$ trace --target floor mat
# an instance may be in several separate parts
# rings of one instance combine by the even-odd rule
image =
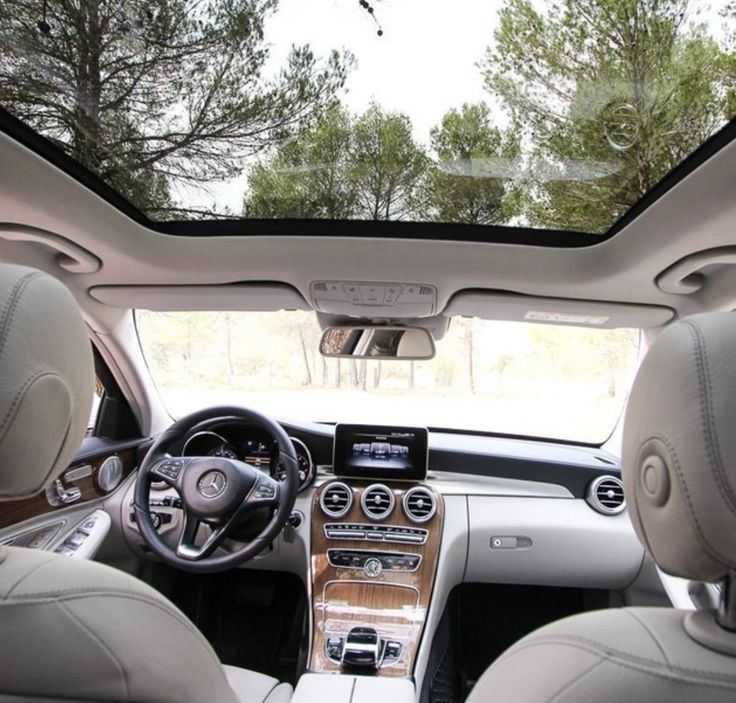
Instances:
[[[194,622],[211,644],[223,663],[245,668],[269,675],[286,682],[295,683],[297,677],[305,612],[306,598],[301,581],[294,575],[285,573],[238,570],[202,576],[183,573],[157,564],[155,571],[147,580],[166,595]]]
[[[460,703],[465,700],[479,678],[498,656],[522,637],[545,624],[570,615],[592,609],[608,607],[608,592],[563,588],[477,584],[463,584],[453,590],[432,644],[428,669],[429,678],[422,690],[422,703]]]

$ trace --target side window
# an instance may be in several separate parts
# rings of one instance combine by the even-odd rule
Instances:
[[[97,350],[93,346],[95,369],[94,398],[86,435],[118,441],[138,438],[141,436],[139,424],[117,382]]]
[[[101,382],[97,376],[95,376],[94,383],[92,404],[89,418],[86,430],[86,436],[93,436],[97,422],[98,415],[104,394],[104,388]]]

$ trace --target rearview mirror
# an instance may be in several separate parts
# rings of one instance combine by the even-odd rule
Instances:
[[[366,358],[378,360],[398,359],[413,360],[424,360],[433,358],[435,354],[434,340],[427,329],[412,327],[370,327],[347,326],[343,327],[329,327],[323,333],[320,344],[320,352],[323,356],[341,358]]]

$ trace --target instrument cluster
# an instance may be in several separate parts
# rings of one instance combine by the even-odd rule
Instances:
[[[227,423],[208,429],[196,431],[185,441],[182,452],[182,456],[216,456],[241,461],[268,473],[274,478],[281,480],[285,477],[285,470],[279,460],[278,445],[270,435],[241,423]],[[290,437],[295,450],[299,466],[299,491],[306,489],[315,478],[315,468],[309,448],[297,437]]]

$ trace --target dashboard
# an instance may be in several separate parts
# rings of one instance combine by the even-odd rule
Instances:
[[[463,582],[574,587],[641,594],[648,599],[652,591],[643,549],[626,514],[617,458],[599,448],[513,438],[426,430],[419,428],[297,422],[281,423],[299,457],[300,485],[294,509],[281,535],[244,567],[270,571],[286,571],[300,576],[310,594],[308,659],[311,671],[338,672],[346,660],[362,666],[364,638],[371,637],[370,665],[384,676],[423,676],[429,661],[429,647],[452,589]],[[168,451],[174,456],[218,456],[243,461],[280,480],[282,473],[274,440],[257,427],[232,417],[213,419],[194,428]],[[135,474],[132,470],[106,502],[108,511],[121,526],[124,543],[134,556],[149,559],[153,557],[140,533],[134,512]],[[184,529],[182,506],[174,489],[153,483],[149,497],[152,522],[164,541],[175,547]],[[250,524],[222,549],[233,550],[248,539]],[[206,524],[197,539],[207,540]]]

